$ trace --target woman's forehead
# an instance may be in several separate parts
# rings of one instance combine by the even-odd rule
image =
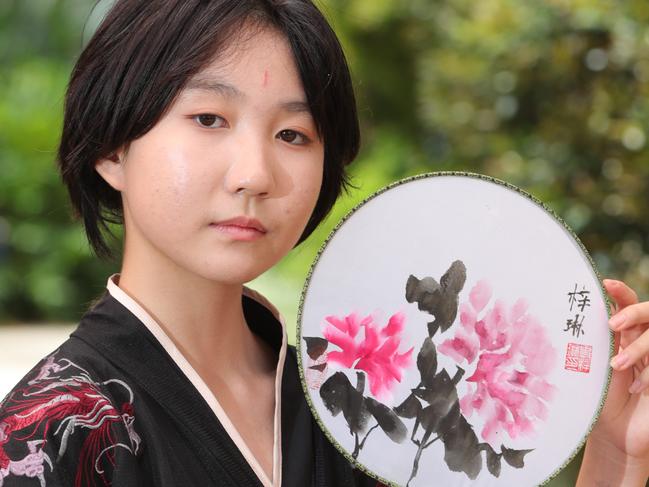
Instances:
[[[306,107],[306,98],[298,71],[289,45],[282,35],[273,30],[267,29],[262,31],[258,31],[254,37],[247,36],[239,39],[232,40],[228,46],[213,57],[211,61],[186,82],[183,92],[200,92],[234,100],[242,100],[262,93],[281,95],[288,111],[303,111]]]
[[[297,74],[295,59],[287,38],[285,34],[275,28],[267,26],[251,25],[247,23],[233,31],[226,42],[221,44],[210,60],[194,77],[199,78],[207,75],[216,76],[238,70],[242,71],[246,74],[253,72],[261,65],[268,64],[272,61],[279,62],[285,69]]]

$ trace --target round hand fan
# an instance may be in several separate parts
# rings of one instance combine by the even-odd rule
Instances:
[[[353,464],[385,483],[411,487],[441,485],[529,486],[544,483],[566,465],[580,448],[600,411],[610,376],[608,364],[612,351],[606,298],[589,255],[572,231],[540,202],[512,185],[484,176],[460,173],[434,173],[403,180],[373,195],[351,212],[331,234],[311,269],[299,306],[298,357],[304,390],[317,421],[332,442]]]

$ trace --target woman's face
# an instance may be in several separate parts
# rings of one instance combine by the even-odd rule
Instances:
[[[306,98],[287,41],[279,34],[267,28],[237,43],[190,80],[163,118],[146,134],[133,142],[120,154],[121,162],[100,161],[96,168],[108,182],[122,193],[126,232],[125,255],[145,256],[151,271],[176,267],[205,278],[226,283],[242,283],[254,278],[272,266],[296,244],[315,206],[322,182],[324,148],[306,104]]]

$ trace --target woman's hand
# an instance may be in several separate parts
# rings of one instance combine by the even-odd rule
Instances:
[[[586,450],[577,485],[626,486],[645,485],[649,472],[649,366],[649,302],[639,303],[636,293],[621,281],[604,280],[604,286],[614,303],[612,316],[608,324],[615,335],[615,355],[611,362],[613,371],[608,393],[601,415],[588,439]]]

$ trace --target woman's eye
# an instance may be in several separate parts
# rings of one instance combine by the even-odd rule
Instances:
[[[288,143],[296,145],[303,145],[308,143],[309,139],[304,135],[299,132],[290,129],[286,129],[279,132],[276,137]]]
[[[225,120],[217,115],[213,114],[200,114],[193,117],[196,122],[201,126],[205,128],[219,128],[225,125]]]

